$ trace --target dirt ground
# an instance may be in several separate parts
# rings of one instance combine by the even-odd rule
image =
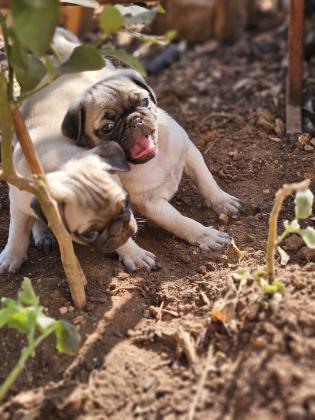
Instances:
[[[283,135],[286,61],[285,56],[285,32],[275,31],[259,35],[249,34],[232,47],[218,46],[212,42],[188,48],[179,61],[150,80],[158,96],[159,105],[172,115],[183,125],[203,154],[208,165],[221,187],[242,199],[245,205],[239,220],[229,220],[226,226],[204,204],[202,198],[189,180],[185,179],[172,203],[183,213],[205,224],[217,226],[228,231],[244,254],[240,262],[232,252],[206,253],[183,242],[149,222],[145,223],[137,237],[138,244],[158,255],[161,269],[153,273],[141,272],[129,275],[114,256],[100,256],[77,246],[77,252],[88,279],[88,305],[85,312],[74,311],[57,250],[46,256],[31,247],[29,258],[18,275],[6,275],[0,279],[0,296],[16,297],[23,276],[29,276],[49,315],[75,322],[82,335],[82,346],[75,358],[56,353],[51,339],[42,345],[14,386],[6,401],[0,407],[0,419],[162,419],[187,419],[189,411],[197,419],[315,419],[315,253],[305,248],[296,238],[283,244],[292,258],[286,266],[277,269],[277,276],[287,288],[284,298],[278,307],[271,306],[254,283],[239,289],[239,283],[231,275],[240,266],[254,269],[264,264],[268,221],[275,192],[283,183],[297,181],[307,177],[315,178],[314,148],[300,144],[296,136]],[[14,365],[23,344],[21,337],[12,331],[2,330],[0,334],[0,379],[1,383]],[[1,184],[0,249],[5,246],[9,225],[7,188]],[[315,90],[315,70],[310,61],[306,69],[305,97],[310,98]],[[287,199],[280,220],[293,218],[293,199]],[[223,305],[230,307],[227,319],[218,316]],[[315,227],[315,217],[307,223]],[[60,315],[60,308],[65,308],[65,315]],[[205,382],[200,388],[203,373]]]

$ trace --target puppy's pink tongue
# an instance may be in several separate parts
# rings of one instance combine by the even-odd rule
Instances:
[[[139,140],[137,144],[136,144],[129,150],[130,154],[133,159],[137,159],[146,155],[150,153],[154,150],[154,145],[152,141],[149,137],[144,136],[144,137]]]

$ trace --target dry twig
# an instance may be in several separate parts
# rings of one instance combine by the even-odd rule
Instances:
[[[213,364],[214,356],[213,351],[213,347],[210,343],[208,350],[206,362],[199,381],[197,388],[196,393],[192,402],[188,415],[188,420],[193,420],[195,416],[196,409],[199,401],[200,401],[201,396],[209,370],[212,364]]]

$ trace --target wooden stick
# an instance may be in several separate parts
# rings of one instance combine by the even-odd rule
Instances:
[[[302,131],[302,122],[301,107],[302,97],[303,75],[304,38],[304,0],[290,0],[290,12],[288,38],[288,63],[287,86],[286,111],[286,129],[287,133],[297,133]]]
[[[86,281],[84,274],[74,253],[71,235],[67,231],[64,226],[59,212],[58,205],[51,195],[43,168],[39,160],[19,109],[15,104],[11,104],[11,112],[13,124],[17,137],[30,168],[33,175],[34,191],[40,203],[44,213],[47,218],[49,225],[56,237],[59,245],[62,263],[64,268],[74,304],[79,309],[85,308],[86,303],[86,298],[84,288]]]

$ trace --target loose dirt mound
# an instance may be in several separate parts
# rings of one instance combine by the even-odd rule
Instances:
[[[150,81],[157,92],[160,105],[172,114],[186,129],[203,154],[208,165],[221,186],[244,201],[245,209],[239,220],[231,220],[219,226],[231,233],[238,247],[246,253],[239,263],[232,253],[204,253],[163,231],[150,223],[146,223],[138,235],[139,244],[158,255],[162,269],[157,272],[128,275],[115,258],[98,256],[83,248],[76,249],[89,280],[87,290],[89,301],[86,312],[73,310],[57,250],[47,257],[32,248],[29,254],[30,258],[19,275],[1,277],[0,296],[16,297],[23,276],[30,276],[43,305],[51,316],[60,317],[59,307],[67,307],[64,318],[76,323],[83,337],[83,345],[75,358],[57,354],[49,341],[43,345],[16,383],[9,398],[0,408],[1,419],[41,418],[46,419],[102,419],[106,418],[183,419],[195,409],[195,419],[281,419],[315,419],[315,307],[314,256],[297,241],[286,246],[292,259],[286,267],[278,270],[278,277],[288,288],[279,308],[273,308],[260,299],[260,292],[254,283],[239,289],[239,284],[230,277],[239,265],[254,268],[264,264],[268,219],[275,191],[284,183],[315,176],[314,150],[283,134],[285,69],[283,35],[275,32],[245,39],[233,47],[213,49],[211,44],[190,49],[180,61]],[[185,179],[173,203],[183,213],[207,225],[218,225],[217,216],[206,207],[192,183]],[[14,365],[23,344],[19,336],[9,331],[2,330],[0,346],[0,382]],[[8,228],[8,204],[6,188],[1,185],[1,248],[5,245]],[[293,217],[293,202],[289,198],[281,215],[282,219]],[[309,65],[307,95],[315,90],[313,71]],[[201,376],[206,370],[205,383],[199,388]],[[196,392],[200,398],[194,402]]]

